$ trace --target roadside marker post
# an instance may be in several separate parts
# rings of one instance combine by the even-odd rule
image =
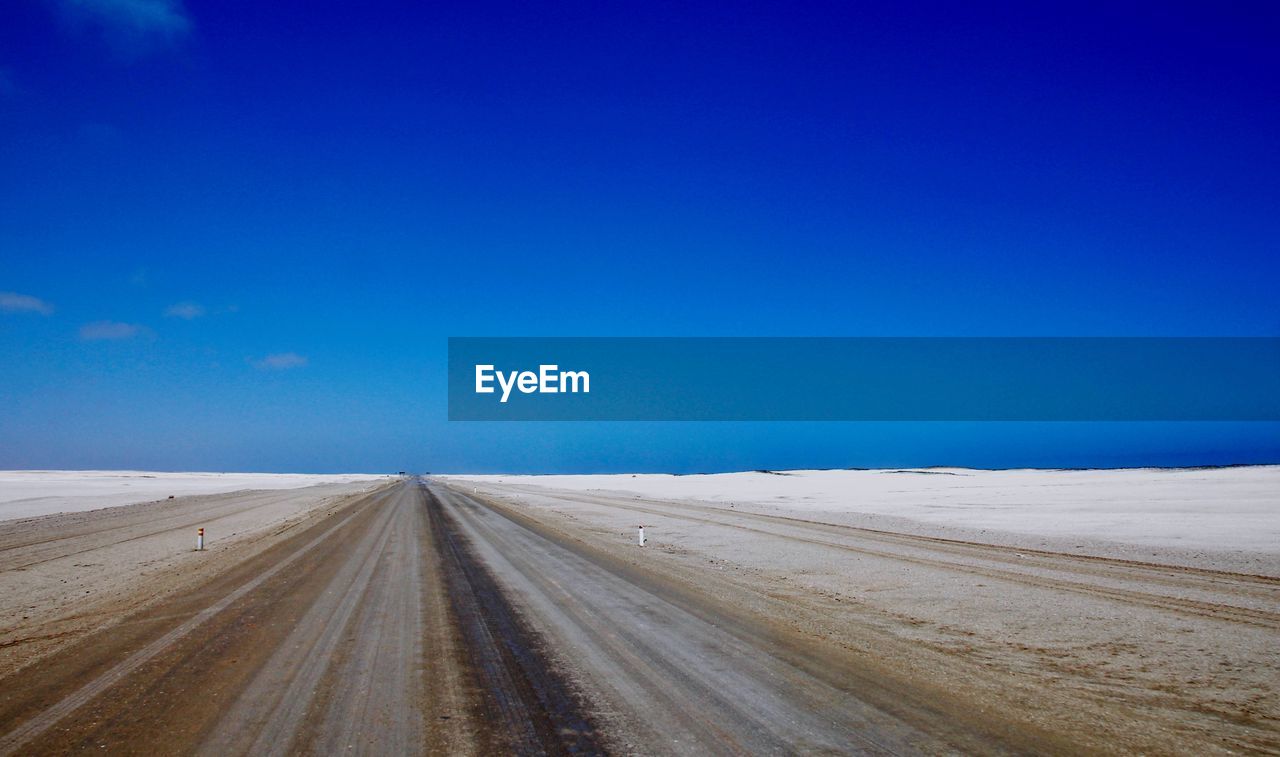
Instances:
[[[202,527],[198,529],[197,540],[197,551],[204,551],[204,533],[205,529]]]
[[[638,545],[644,548],[646,541],[644,530],[645,526],[641,525],[638,528]]]

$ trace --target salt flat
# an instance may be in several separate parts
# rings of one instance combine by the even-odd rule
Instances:
[[[280,490],[334,483],[355,483],[387,480],[386,476],[367,474],[275,474],[253,473],[111,471],[59,471],[25,470],[21,471],[0,471],[0,520],[33,517],[56,513],[77,512],[181,496],[223,493],[246,490]]]
[[[1028,537],[1044,540],[1056,548],[1078,540],[1181,550],[1237,551],[1280,556],[1280,466],[1242,466],[1221,468],[1085,470],[983,470],[952,468],[876,470],[809,470],[692,475],[645,474],[510,476],[457,476],[453,480],[512,486],[531,494],[541,491],[615,492],[648,498],[697,502],[810,519],[1002,543],[1029,545]]]

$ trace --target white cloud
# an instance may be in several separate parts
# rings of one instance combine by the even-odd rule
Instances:
[[[292,352],[270,354],[259,360],[254,361],[254,365],[259,368],[269,370],[285,370],[300,367],[307,365],[308,361],[307,357]]]
[[[166,309],[165,316],[179,318],[186,320],[192,320],[201,317],[206,313],[206,309],[202,305],[192,302],[181,302],[173,305]]]
[[[12,292],[0,292],[0,311],[7,312],[23,312],[38,313],[44,315],[49,315],[53,313],[54,309],[52,305],[36,297]]]
[[[79,332],[81,339],[88,341],[111,340],[119,340],[130,339],[136,336],[142,331],[142,327],[135,324],[109,321],[98,321],[83,325]]]
[[[192,22],[181,0],[51,0],[74,25],[95,27],[120,51],[135,54],[148,52],[162,46],[172,45],[189,33]]]

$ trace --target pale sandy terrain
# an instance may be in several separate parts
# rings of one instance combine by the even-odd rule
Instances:
[[[689,502],[807,520],[1001,544],[1280,576],[1280,465],[1200,469],[1040,470],[993,471],[950,468],[907,470],[842,470],[728,473],[704,475],[458,476],[445,479],[502,485],[506,492],[518,491],[531,498],[544,491],[615,493],[674,502]]]
[[[1280,748],[1280,467],[1200,470],[1056,471],[812,471],[694,476],[454,476],[448,485],[536,523],[583,549],[594,549],[743,614],[738,623],[768,623],[765,636],[793,634],[825,644],[832,656],[905,697],[921,694],[954,721],[1007,723],[1010,733],[1032,734],[1032,751],[1119,753],[1276,753]],[[649,546],[635,547],[636,525],[645,524]]]
[[[0,486],[0,513],[5,513],[16,493],[23,495],[16,507],[29,512],[33,493],[46,495],[34,499],[56,508],[71,507],[68,512],[0,520],[0,675],[27,665],[63,645],[239,563],[289,535],[300,526],[325,515],[352,495],[386,485],[388,477],[359,476],[355,480],[318,483],[320,476],[223,476],[219,474],[27,473],[10,475]],[[196,528],[206,528],[207,551],[194,552]],[[190,490],[232,489],[227,493],[181,495]],[[180,492],[174,499],[153,499],[163,492]],[[121,498],[152,499],[125,506]],[[267,485],[267,490],[246,490],[246,485]]]
[[[366,474],[334,474],[330,475],[188,472],[106,471],[58,471],[25,470],[21,471],[0,471],[0,520],[31,517],[61,512],[77,512],[179,496],[221,493],[245,490],[291,489],[319,484],[371,482],[386,480],[386,476]]]
[[[608,479],[609,490],[548,479],[408,479],[182,497],[0,523],[0,755],[106,751],[156,753],[723,754],[834,753],[917,754],[1280,754],[1280,578],[1263,574],[1274,553],[1245,530],[1269,528],[1270,468],[1225,471],[1016,472],[963,475],[909,472],[654,478],[661,495],[624,491],[630,477]],[[1227,523],[1213,542],[1187,530],[1209,503]],[[1113,516],[1108,540],[1071,530],[1074,512],[1086,526]],[[197,526],[209,529],[210,550],[191,551]],[[1174,524],[1160,523],[1158,506],[1187,512]],[[1042,537],[1021,521],[1038,519],[1058,530]],[[708,487],[689,498],[669,489],[690,483]],[[841,505],[851,490],[861,492],[858,508]],[[648,546],[635,544],[639,523],[646,524]],[[938,509],[962,517],[929,521]]]

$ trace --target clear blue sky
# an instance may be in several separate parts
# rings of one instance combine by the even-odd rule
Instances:
[[[0,23],[0,293],[0,466],[274,470],[701,470],[942,464],[1066,466],[1280,462],[1280,431],[1275,424],[858,424],[854,423],[472,424],[445,421],[445,338],[450,335],[1280,335],[1280,16],[1274,4],[851,4],[584,4],[187,2],[168,0],[17,0]]]

